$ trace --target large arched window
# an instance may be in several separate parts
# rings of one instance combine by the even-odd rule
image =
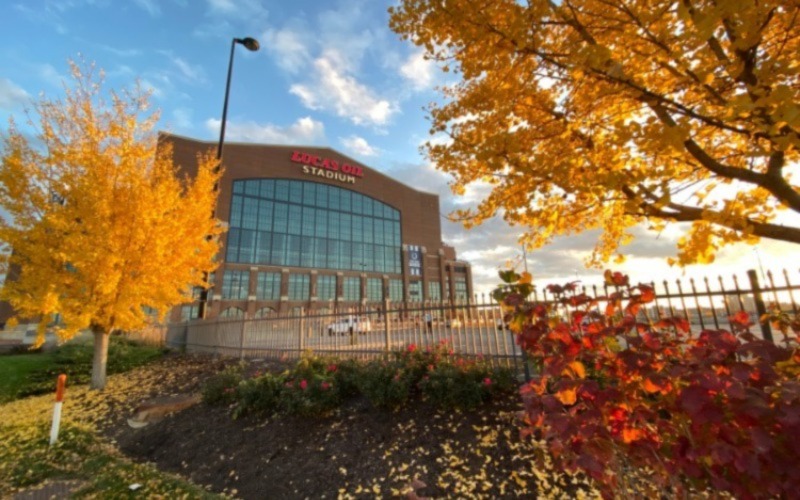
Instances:
[[[245,317],[245,313],[242,309],[235,307],[230,307],[225,309],[220,313],[219,318],[226,318],[231,319],[235,318],[238,319],[242,319]]]
[[[394,273],[401,273],[400,212],[394,208],[367,196],[339,187],[307,181],[275,179],[234,180],[226,255],[227,262]]]

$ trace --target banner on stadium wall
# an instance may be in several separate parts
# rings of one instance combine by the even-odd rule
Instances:
[[[412,245],[407,245],[407,265],[409,272],[409,276],[421,276],[422,266],[422,252],[420,246]]]

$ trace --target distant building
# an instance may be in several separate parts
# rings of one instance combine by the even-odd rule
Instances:
[[[214,285],[209,294],[208,318],[226,317],[255,318],[277,312],[283,314],[303,309],[321,312],[376,306],[386,297],[393,302],[452,301],[465,300],[473,294],[470,264],[457,259],[455,248],[441,242],[439,196],[413,189],[330,148],[226,143],[225,148],[224,175],[220,183],[216,217],[228,225],[228,232],[222,237],[221,263],[213,278]],[[191,173],[198,153],[214,147],[216,143],[164,134],[160,140],[172,142],[175,163]],[[180,321],[198,317],[198,302],[173,310],[169,320]]]

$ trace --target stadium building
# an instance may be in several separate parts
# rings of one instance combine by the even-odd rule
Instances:
[[[454,248],[441,242],[439,196],[413,189],[330,148],[318,147],[225,143],[225,171],[220,183],[216,217],[227,224],[228,232],[222,237],[221,264],[211,279],[213,286],[208,295],[207,318],[258,318],[274,313],[289,314],[304,310],[321,313],[376,307],[386,298],[394,302],[459,302],[473,295],[470,264],[458,260]],[[190,171],[196,163],[197,154],[215,147],[216,143],[164,134],[160,140],[172,142],[175,163]],[[199,301],[172,311],[170,321],[184,321],[199,316]]]

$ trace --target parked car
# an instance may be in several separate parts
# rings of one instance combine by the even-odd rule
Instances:
[[[326,330],[330,336],[335,335],[344,335],[354,333],[364,333],[371,332],[371,321],[367,318],[361,318],[353,316],[348,316],[350,317],[341,318],[326,326]]]

